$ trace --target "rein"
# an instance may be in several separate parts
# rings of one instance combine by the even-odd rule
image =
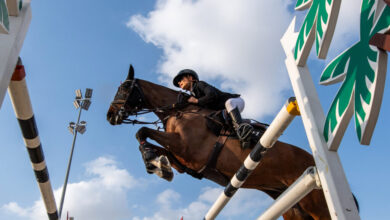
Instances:
[[[114,108],[118,108],[117,104],[123,104],[118,111],[119,118],[122,118],[122,123],[135,125],[136,124],[146,125],[149,124],[153,125],[160,129],[159,123],[163,125],[166,120],[173,115],[169,115],[163,119],[159,119],[155,121],[142,121],[134,119],[130,119],[127,117],[135,115],[136,116],[151,113],[164,113],[170,111],[176,110],[176,116],[179,117],[184,114],[189,113],[195,114],[199,114],[200,109],[195,111],[191,110],[187,111],[180,111],[177,109],[181,109],[187,107],[190,103],[177,103],[155,108],[150,109],[144,108],[146,100],[145,101],[144,93],[142,89],[137,82],[137,79],[133,79],[131,80],[127,80],[123,83],[131,83],[127,91],[127,93],[124,97],[122,92],[121,99],[112,101],[111,104]],[[129,102],[130,97],[133,92],[138,92],[138,101],[130,112],[126,109]]]
[[[174,105],[169,105],[152,109],[142,109],[134,114],[137,117],[139,115],[147,114],[152,112],[155,113],[163,113],[166,111],[170,111],[175,109],[179,109],[184,107],[188,105],[184,105],[172,104]],[[127,119],[129,118],[123,119],[122,123],[127,124],[133,124],[131,125],[138,124],[144,124],[142,125],[148,124],[152,124],[159,128],[158,124],[164,124],[163,121],[165,121],[170,117],[172,117],[172,115],[167,115],[163,120],[159,119],[155,121],[150,122],[146,121],[141,121],[134,119]],[[188,113],[197,114],[201,114],[197,112],[201,109],[198,109],[196,112],[192,111],[178,111],[177,114],[181,114],[180,115]],[[130,116],[129,114],[127,117]]]

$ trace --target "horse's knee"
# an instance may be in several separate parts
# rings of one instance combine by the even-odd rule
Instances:
[[[140,142],[145,141],[147,137],[147,132],[149,128],[145,127],[141,127],[137,132],[136,135],[136,139]]]

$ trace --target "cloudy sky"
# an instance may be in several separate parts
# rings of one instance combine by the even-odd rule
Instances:
[[[69,122],[76,119],[77,114],[72,105],[75,89],[94,88],[93,103],[89,111],[83,113],[82,118],[88,122],[86,134],[78,137],[63,211],[78,219],[148,220],[153,219],[201,219],[224,188],[207,180],[200,181],[176,172],[173,181],[169,183],[155,176],[146,173],[134,136],[139,126],[124,125],[113,127],[106,122],[105,114],[118,86],[125,78],[129,63],[134,65],[137,77],[171,87],[172,77],[182,68],[192,68],[198,72],[202,80],[208,81],[224,90],[242,94],[246,102],[244,116],[270,123],[286,99],[293,95],[284,62],[285,56],[279,41],[293,17],[297,15],[297,24],[301,25],[305,12],[294,12],[295,0],[276,0],[270,1],[248,0],[175,0],[140,1],[119,0],[114,3],[93,0],[57,2],[55,6],[47,1],[34,0],[32,4],[33,19],[21,53],[27,72],[27,81],[56,199],[59,203],[72,137],[66,129]],[[386,145],[386,126],[390,120],[384,113],[390,110],[388,83],[387,83],[381,112],[371,147],[359,146],[352,124],[348,129],[340,151],[340,156],[352,190],[360,202],[362,219],[385,219],[390,205],[387,199],[390,195],[386,184],[389,180],[386,170],[390,165],[389,160],[385,157],[390,151]],[[31,220],[46,219],[46,214],[9,98],[6,94],[0,113],[0,134],[2,154],[0,158],[0,165],[7,171],[0,173],[0,219]],[[314,79],[317,83],[322,70],[328,62],[359,39],[359,21],[360,5],[354,0],[343,0],[333,42],[327,60],[319,60],[311,53],[308,64]],[[271,203],[271,199],[263,193],[250,190],[239,190],[218,219],[254,219]],[[301,120],[297,118],[284,134],[282,140],[295,144],[310,152]],[[317,86],[325,113],[339,86]]]

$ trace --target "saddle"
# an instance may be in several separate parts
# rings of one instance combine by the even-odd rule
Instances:
[[[228,138],[239,139],[233,126],[232,121],[225,110],[219,110],[221,111],[216,111],[206,116],[205,115],[207,128],[218,138],[209,157],[207,162],[201,170],[197,171],[191,169],[183,165],[178,161],[174,155],[171,155],[176,165],[185,172],[195,178],[200,179],[204,177],[214,181],[223,186],[225,186],[229,183],[230,179],[226,176],[216,169],[216,163],[219,155],[224,145]],[[250,148],[252,149],[259,140],[266,130],[269,125],[254,120],[248,119],[244,119],[243,122],[250,124],[255,130],[251,133],[250,142]],[[189,95],[185,93],[179,93],[176,105],[176,107],[183,107],[188,105],[187,101],[189,97]]]

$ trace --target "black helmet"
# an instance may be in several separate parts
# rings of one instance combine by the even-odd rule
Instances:
[[[190,75],[195,79],[198,81],[199,81],[199,78],[196,72],[190,69],[184,69],[182,70],[175,76],[173,80],[173,84],[177,87],[179,87],[179,84],[178,84],[183,77],[189,75]]]

